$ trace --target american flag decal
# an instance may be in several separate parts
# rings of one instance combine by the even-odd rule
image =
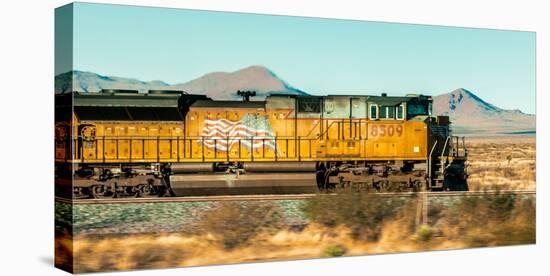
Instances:
[[[205,119],[201,135],[204,139],[204,145],[208,148],[223,151],[231,150],[232,147],[238,144],[240,139],[241,146],[250,149],[259,149],[263,148],[275,151],[277,147],[273,132],[268,120],[265,116],[257,116],[248,114],[239,121],[233,121],[225,119]]]

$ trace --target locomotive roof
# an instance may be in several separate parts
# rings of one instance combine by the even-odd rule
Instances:
[[[388,106],[398,105],[404,102],[408,102],[417,99],[417,97],[411,97],[391,96],[368,96],[368,97],[367,101],[376,103],[382,105],[390,105]]]
[[[429,99],[432,97],[423,95],[416,94],[412,94],[405,96],[391,96],[383,95],[385,96],[371,95],[338,95],[334,94],[324,95],[289,95],[291,94],[285,95],[278,94],[267,96],[270,97],[294,97],[299,99],[308,98],[338,99],[347,98],[360,98],[364,99],[368,102],[372,102],[376,103],[380,105],[388,105],[392,106],[394,105],[398,105],[404,102],[417,101],[421,99]]]
[[[235,108],[264,109],[267,101],[239,101],[213,100],[203,95],[196,95],[181,93],[174,93],[178,91],[169,91],[172,93],[137,93],[133,91],[123,92],[105,92],[89,92],[85,93],[77,92],[56,95],[56,108],[74,106],[74,113],[82,120],[181,120],[187,112],[189,107],[202,108]],[[287,95],[291,97],[300,99],[309,98],[320,98],[329,99],[360,98],[368,102],[372,102],[382,105],[398,105],[404,102],[430,100],[431,96],[415,95],[400,96],[348,95],[331,95],[323,96]],[[268,97],[280,97],[284,95],[272,95]],[[56,114],[56,121],[61,119]]]
[[[182,116],[179,110],[179,103],[181,94],[148,94],[128,92],[129,93],[113,93],[109,92],[83,93],[75,92],[71,95],[74,108],[74,112],[79,119],[85,121],[182,121]]]
[[[73,95],[73,105],[76,106],[103,107],[178,107],[179,94],[176,95],[172,94],[166,94],[122,93],[83,93],[75,92]]]
[[[215,108],[219,107],[228,108],[265,108],[266,102],[264,101],[223,101],[203,100],[199,100],[197,101],[191,105],[191,107],[204,108]]]

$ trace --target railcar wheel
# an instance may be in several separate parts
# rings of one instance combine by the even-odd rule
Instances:
[[[388,192],[389,185],[389,181],[387,180],[378,180],[380,181],[376,182],[375,186],[378,192]]]
[[[159,193],[159,189],[156,187],[150,184],[146,186],[150,187],[149,188],[149,190],[148,195],[153,196],[158,195]]]
[[[87,192],[86,191],[84,187],[74,187],[73,190],[73,198],[76,199],[80,199],[87,198],[89,197]]]
[[[422,184],[420,180],[413,180],[410,185],[411,185],[410,187],[412,192],[417,192],[421,191],[422,187],[421,188]]]
[[[152,190],[150,186],[151,185],[146,184],[142,184],[140,190],[141,194],[144,195],[151,195],[151,190]]]
[[[129,187],[129,189],[127,189],[127,192],[128,194],[137,198],[142,196],[141,188],[142,187],[140,186],[144,184],[140,184],[136,186]]]
[[[404,186],[402,182],[394,182],[387,180],[386,192],[403,192],[407,190],[408,190],[407,186],[406,182]]]
[[[135,196],[138,197],[142,197],[151,196],[152,194],[152,187],[148,184],[140,184],[135,187]]]
[[[97,185],[92,185],[89,189],[90,194],[92,197],[93,198],[103,198],[108,197],[108,193],[106,188],[105,185],[101,184],[95,184]]]

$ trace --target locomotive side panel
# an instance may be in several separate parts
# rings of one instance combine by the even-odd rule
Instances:
[[[275,147],[272,149],[277,152],[274,156],[276,156],[278,160],[293,160],[299,157],[297,139],[296,137],[299,133],[304,131],[305,125],[300,126],[297,120],[297,114],[296,109],[297,105],[297,101],[295,97],[285,96],[287,97],[271,97],[266,100],[266,113],[271,114],[269,122],[273,129],[273,134],[275,138]]]
[[[289,148],[287,152],[286,136],[280,137],[275,135],[281,133],[281,129],[285,132],[290,128],[286,125],[273,125],[273,120],[269,118],[275,113],[266,113],[262,103],[227,102],[223,103],[217,103],[200,103],[190,108],[190,117],[186,120],[189,133],[199,134],[195,136],[187,136],[187,140],[192,148],[192,157],[189,161],[218,162],[234,162],[275,160],[281,155],[293,150],[291,143],[288,143]]]
[[[255,102],[253,107],[243,107],[243,102],[232,103],[233,107],[219,106],[219,102],[207,101],[213,106],[192,106],[185,119],[185,125],[178,122],[135,122],[85,121],[75,124],[80,138],[75,142],[78,149],[77,159],[83,162],[174,162],[289,161],[384,160],[423,160],[427,157],[426,123],[421,121],[391,120],[374,120],[359,117],[367,114],[366,110],[361,111],[358,107],[366,107],[366,102],[357,98],[343,97],[331,97],[323,100],[311,101],[304,108],[296,97],[274,97],[267,101],[266,108]],[[342,116],[354,116],[346,119]]]
[[[401,121],[369,121],[368,126],[368,137],[365,157],[378,160],[425,160],[426,156],[427,142],[427,137],[426,124],[423,122]]]
[[[112,163],[125,162],[129,163],[136,162],[168,162],[176,160],[178,155],[178,144],[182,144],[181,138],[183,137],[183,124],[178,122],[111,122],[107,121],[95,122],[84,121],[86,122],[79,122],[79,137],[76,142],[80,151],[78,160],[82,163],[95,163],[99,162]],[[179,149],[180,157],[183,153],[183,148]]]

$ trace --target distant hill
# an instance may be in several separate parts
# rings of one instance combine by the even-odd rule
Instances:
[[[235,92],[239,90],[252,90],[257,92],[257,96],[253,99],[261,99],[270,94],[280,93],[302,95],[308,95],[307,93],[291,86],[268,69],[262,66],[252,66],[237,71],[228,73],[224,72],[218,72],[210,73],[191,81],[185,83],[173,85],[174,88],[192,92],[199,94],[206,94],[215,99],[222,99],[226,100],[233,99],[239,99]]]
[[[100,75],[92,72],[76,71],[66,73],[56,76],[55,85],[55,89],[56,93],[61,93],[73,90],[81,92],[97,92],[103,89],[129,89],[138,90],[142,93],[146,93],[149,89],[166,89],[183,90],[189,93],[198,94],[204,94],[214,99],[221,100],[230,100],[241,99],[236,93],[239,90],[252,90],[257,92],[257,96],[252,100],[261,100],[270,94],[282,94],[307,95],[307,93],[291,86],[268,69],[262,66],[252,66],[233,72],[218,72],[210,73],[188,82],[171,85],[161,81],[154,81],[146,82],[135,79]]]
[[[536,125],[536,116],[524,113],[519,110],[508,110],[500,108],[485,101],[470,91],[461,88],[448,93],[433,97],[434,101],[433,110],[435,115],[445,115],[450,116],[454,132],[457,133],[474,135],[487,135],[513,133],[530,133],[535,131]]]
[[[152,81],[148,82],[142,81],[136,79],[101,75],[92,72],[80,71],[77,70],[65,73],[55,76],[55,93],[62,93],[70,91],[87,92],[98,92],[104,89],[123,89],[138,90],[143,93],[150,89],[161,89],[169,87],[170,85],[161,81]]]
[[[103,89],[128,89],[139,90],[142,94],[151,89],[167,89],[182,90],[194,94],[204,94],[216,100],[236,100],[241,98],[235,92],[239,90],[254,90],[258,95],[251,100],[263,100],[267,95],[281,93],[299,95],[307,95],[309,94],[290,85],[264,66],[251,66],[234,72],[214,72],[184,83],[172,84],[161,81],[143,81],[135,79],[102,75],[91,72],[77,71],[70,72],[56,76],[55,81],[55,92],[60,93],[69,91],[90,92],[97,92]],[[534,133],[536,122],[535,115],[526,114],[518,110],[507,110],[500,108],[485,101],[470,91],[462,88],[434,97],[434,115],[447,115],[451,117],[453,131],[457,134],[478,135],[500,135],[504,133]]]

